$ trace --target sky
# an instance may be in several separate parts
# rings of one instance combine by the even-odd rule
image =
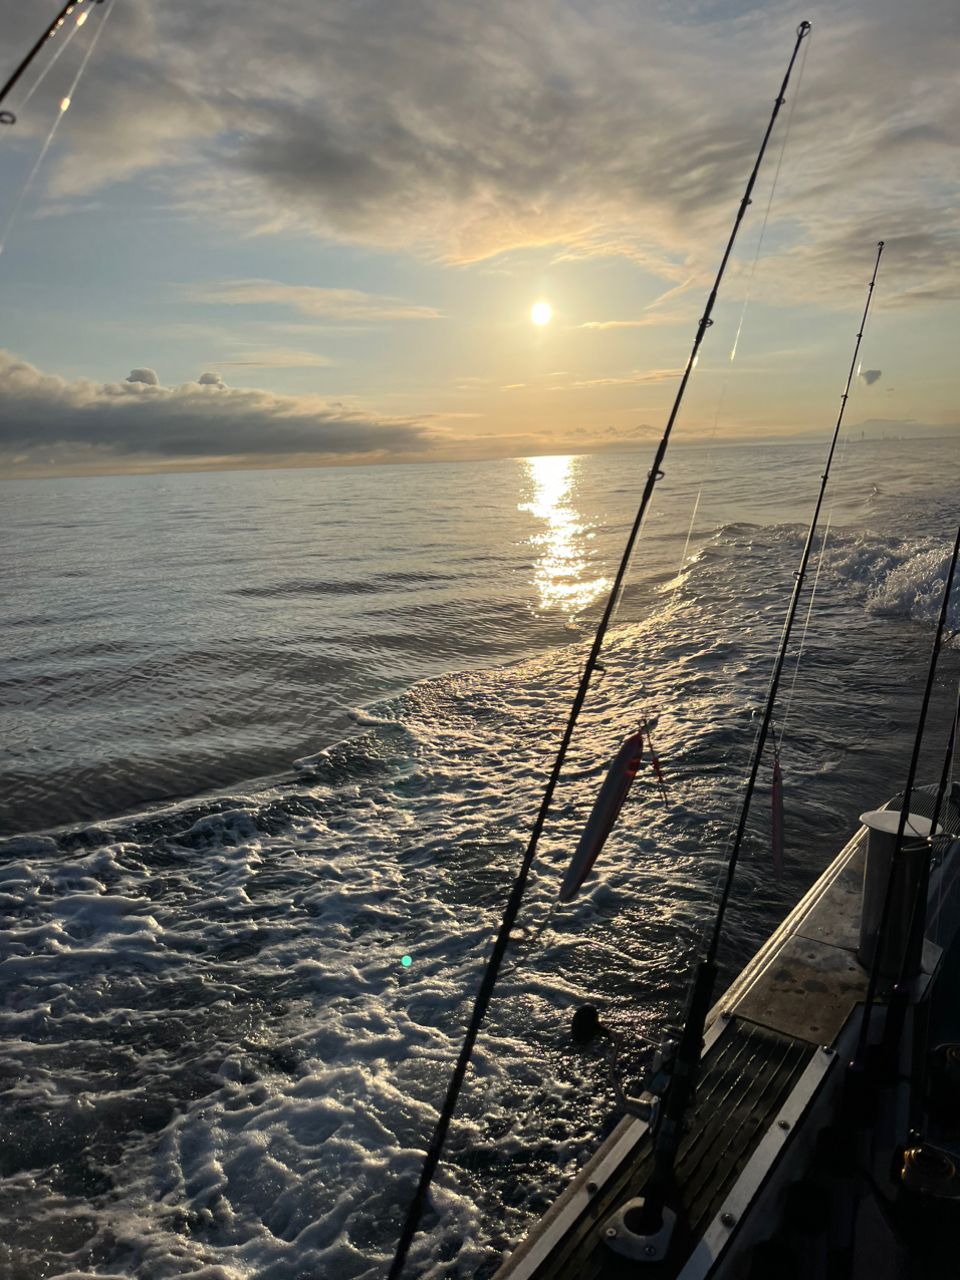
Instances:
[[[853,428],[906,434],[958,429],[956,338],[960,296],[960,7],[955,0],[835,0],[806,6],[721,0],[332,0],[191,0],[190,5],[141,0],[84,0],[5,104],[18,116],[0,135],[0,476],[434,460],[653,446],[662,428],[802,19],[812,21],[677,428],[676,440],[819,437],[833,427],[879,239],[887,244],[847,419]],[[59,0],[1,0],[5,75],[58,11]],[[531,323],[536,302],[552,308],[549,324]]]

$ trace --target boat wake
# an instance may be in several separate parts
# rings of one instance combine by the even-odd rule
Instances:
[[[22,1277],[185,1274],[229,1280],[252,1274],[379,1276],[390,1253],[498,915],[519,857],[585,649],[583,640],[515,664],[429,679],[354,716],[357,734],[298,762],[297,773],[118,820],[0,842],[0,936],[8,1015],[0,1063],[10,1099],[2,1120],[0,1218],[16,1225],[0,1244],[0,1266]],[[644,712],[653,718],[671,800],[665,806],[651,777],[638,776],[618,827],[586,883],[503,980],[484,1033],[413,1265],[421,1276],[488,1276],[606,1130],[614,1110],[601,1057],[573,1047],[566,1030],[573,1007],[590,997],[620,1029],[642,1037],[678,1006],[732,824],[802,529],[728,523],[701,541],[695,560],[666,588],[626,600],[570,755],[520,924],[529,939],[547,915],[608,759]],[[944,555],[930,544],[843,531],[832,534],[783,749],[786,876],[772,878],[764,794],[738,880],[725,967],[734,973],[829,859],[858,811],[896,790],[914,699],[891,688],[890,671],[917,672],[916,623],[930,621]]]

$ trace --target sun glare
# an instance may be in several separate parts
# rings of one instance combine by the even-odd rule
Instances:
[[[580,458],[573,456],[546,456],[523,459],[521,463],[526,473],[529,500],[520,504],[519,509],[535,517],[538,526],[530,535],[530,544],[535,549],[534,580],[542,610],[559,609],[572,619],[608,588],[610,582],[604,577],[593,577],[594,565],[588,553],[593,534],[589,524],[576,508],[576,485]]]
[[[535,302],[531,308],[530,315],[532,323],[538,326],[543,326],[547,324],[551,321],[553,314],[553,307],[547,302],[542,300]]]

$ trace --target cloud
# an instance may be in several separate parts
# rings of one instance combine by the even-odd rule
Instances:
[[[73,199],[147,172],[167,171],[204,162],[204,144],[229,126],[228,95],[207,93],[179,71],[176,47],[180,37],[172,34],[149,4],[116,4],[97,44],[96,53],[59,128],[57,161],[49,167],[48,191],[56,198]],[[27,48],[36,38],[36,17],[20,7],[9,15],[9,36],[12,46]],[[50,121],[34,109],[17,120],[20,133],[45,132]],[[107,13],[92,13],[85,31],[91,34]],[[101,146],[91,146],[90,130],[101,135]],[[206,0],[212,12],[221,0]]]
[[[0,350],[0,454],[40,466],[55,459],[58,463],[96,450],[101,461],[145,457],[169,461],[217,459],[229,462],[281,460],[292,455],[334,460],[402,455],[428,447],[432,437],[425,427],[413,419],[388,418],[309,397],[281,396],[264,391],[229,388],[211,372],[198,381],[171,388],[143,380],[99,384],[84,379],[69,381],[46,373]]]
[[[245,356],[237,354],[232,359],[224,359],[219,362],[228,367],[277,368],[291,369],[296,368],[329,368],[333,362],[319,353],[291,348],[256,348]]]
[[[521,382],[502,385],[500,391],[530,390],[539,393],[545,391],[551,393],[597,388],[627,386],[675,381],[682,375],[683,369],[653,369],[651,370],[635,370],[622,375],[603,376],[594,378],[575,378],[564,372],[558,372],[548,375],[550,379],[566,379],[565,381],[553,382],[546,385]]]
[[[186,293],[193,301],[231,305],[287,307],[308,316],[347,322],[377,322],[437,319],[441,313],[434,308],[407,302],[400,299],[370,294],[356,289],[319,287],[307,285],[290,285],[268,280],[251,279],[219,282],[187,287]]]
[[[575,0],[488,0],[474,6],[441,0],[320,7],[310,0],[266,6],[250,0],[193,0],[191,6],[119,4],[51,156],[49,193],[63,201],[136,176],[165,206],[268,234],[295,230],[374,249],[402,249],[460,264],[534,246],[550,246],[561,257],[624,253],[681,288],[691,281],[699,288],[713,266],[750,168],[792,41],[796,15],[785,4],[625,6],[618,0],[598,0],[586,9]],[[800,93],[798,68],[789,90],[789,108],[796,106],[756,294],[844,305],[861,274],[863,248],[874,238],[889,240],[882,292],[906,307],[960,298],[960,216],[954,152],[959,101],[960,6],[937,0],[910,6],[899,0],[814,1],[807,12],[815,25]],[[781,117],[740,245],[759,227],[787,111]],[[28,5],[10,12],[10,45],[27,46],[33,37]]]
[[[225,384],[222,377],[218,372],[207,371],[200,374],[197,380],[198,384],[202,386],[212,386],[224,388]]]
[[[566,387],[560,386],[550,389],[555,390],[580,389],[608,386],[633,385],[647,383],[658,383],[678,380],[682,376],[683,370],[679,369],[657,369],[644,371],[636,370],[626,375],[577,380],[570,382]]]
[[[788,299],[855,310],[862,307],[881,238],[885,245],[878,273],[876,302],[888,310],[960,300],[960,223],[952,210],[947,212],[931,204],[918,204],[878,214],[875,209],[859,211],[841,225],[828,214],[818,217],[816,230],[806,242],[764,260],[762,277],[754,288],[754,297],[767,301]]]
[[[582,323],[579,327],[584,329],[601,331],[639,328],[687,323],[690,317],[680,315],[668,316],[652,313],[635,319],[596,321],[589,321]]]
[[[861,370],[860,376],[867,386],[871,386],[880,379],[882,371],[878,369]]]
[[[132,384],[141,384],[149,386],[159,386],[159,376],[151,367],[133,368],[128,375],[125,381]]]

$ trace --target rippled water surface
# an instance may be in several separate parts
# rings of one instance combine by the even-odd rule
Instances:
[[[486,953],[649,461],[637,454],[325,471],[108,478],[6,483],[0,513],[4,544],[0,886],[4,1014],[0,1067],[0,1276],[375,1277],[384,1270]],[[650,716],[668,780],[668,805],[642,774],[594,876],[502,982],[478,1050],[412,1275],[488,1276],[609,1126],[613,1108],[602,1061],[571,1046],[566,1031],[571,1008],[588,996],[640,1043],[674,1013],[713,893],[820,472],[823,446],[673,450],[546,832],[523,919],[528,938],[544,918],[610,756],[643,713]],[[851,443],[828,501],[830,528],[796,682],[791,661],[778,719],[786,783],[787,874],[771,875],[764,786],[737,888],[723,963],[734,973],[846,838],[858,816],[902,785],[958,503],[957,442]],[[938,754],[959,666],[956,641],[943,662],[927,759]]]

